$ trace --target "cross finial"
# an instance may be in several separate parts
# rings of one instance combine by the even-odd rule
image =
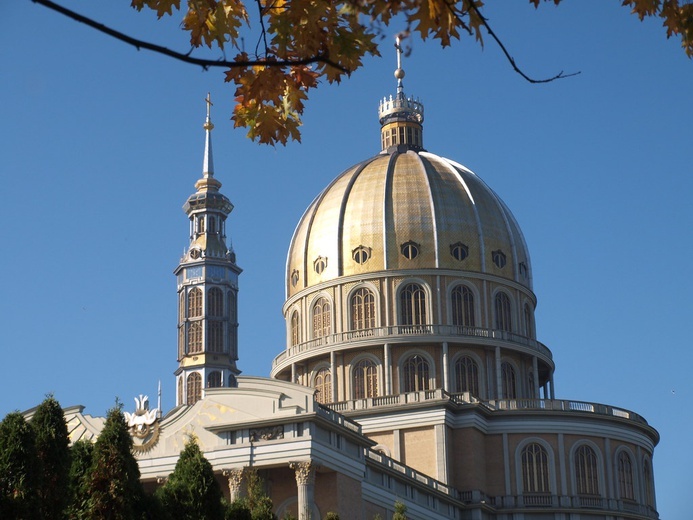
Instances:
[[[211,101],[211,96],[209,92],[208,92],[207,96],[205,99],[205,101],[207,105],[207,110],[206,121],[204,127],[206,130],[210,130],[214,128],[214,126],[211,122],[211,107],[213,104]]]
[[[397,54],[397,68],[394,74],[396,79],[398,80],[397,86],[397,90],[398,94],[403,94],[403,84],[402,80],[405,75],[405,73],[401,66],[401,62],[402,50],[401,43],[402,37],[399,33],[396,37],[395,47]]]

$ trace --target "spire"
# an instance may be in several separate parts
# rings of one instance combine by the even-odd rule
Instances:
[[[397,80],[397,87],[396,96],[382,99],[379,106],[379,120],[381,124],[381,137],[382,151],[386,152],[393,147],[418,151],[423,149],[422,128],[424,117],[424,108],[422,103],[413,97],[407,98],[404,92],[403,80],[405,73],[402,67],[402,48],[401,43],[402,39],[399,34],[396,38],[395,47],[397,55],[397,66],[394,75]]]
[[[397,68],[395,71],[394,75],[397,80],[397,93],[398,97],[403,94],[403,81],[402,81],[405,76],[405,72],[401,66],[401,57],[402,53],[401,40],[399,34],[395,41],[395,46],[397,53]]]
[[[205,99],[207,106],[206,120],[203,126],[206,132],[205,146],[203,166],[203,178],[213,177],[214,171],[212,149],[211,132],[214,127],[211,121],[210,115],[212,103],[210,93],[208,93]]]

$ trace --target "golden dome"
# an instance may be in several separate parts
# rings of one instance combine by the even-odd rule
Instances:
[[[312,203],[297,226],[289,250],[287,262],[287,295],[291,296],[307,288],[343,277],[385,271],[425,270],[430,269],[476,272],[512,280],[531,290],[531,264],[524,237],[513,215],[500,198],[473,172],[460,164],[424,151],[400,144],[348,169],[333,181]]]

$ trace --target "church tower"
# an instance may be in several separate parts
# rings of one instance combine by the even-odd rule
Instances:
[[[219,191],[221,184],[214,176],[211,135],[214,126],[210,120],[211,99],[207,95],[207,114],[205,124],[205,146],[202,177],[195,184],[196,192],[189,197],[183,207],[190,220],[190,231],[189,244],[174,272],[177,278],[178,304],[178,368],[175,373],[177,380],[177,405],[191,405],[201,399],[205,388],[228,386],[236,386],[238,352],[237,341],[237,307],[238,277],[242,270],[236,265],[235,253],[226,244],[226,219],[234,208],[229,199]]]

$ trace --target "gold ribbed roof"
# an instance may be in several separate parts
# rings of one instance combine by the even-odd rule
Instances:
[[[287,295],[291,296],[304,288],[346,276],[392,270],[449,269],[486,273],[513,280],[531,289],[531,267],[528,250],[517,222],[502,200],[477,176],[462,165],[427,152],[400,147],[382,153],[348,169],[333,181],[312,203],[297,226],[289,250],[287,262]],[[502,252],[506,264],[501,268],[494,261],[494,252]],[[415,247],[418,255],[409,259],[403,252],[404,248],[412,256],[406,245]]]

